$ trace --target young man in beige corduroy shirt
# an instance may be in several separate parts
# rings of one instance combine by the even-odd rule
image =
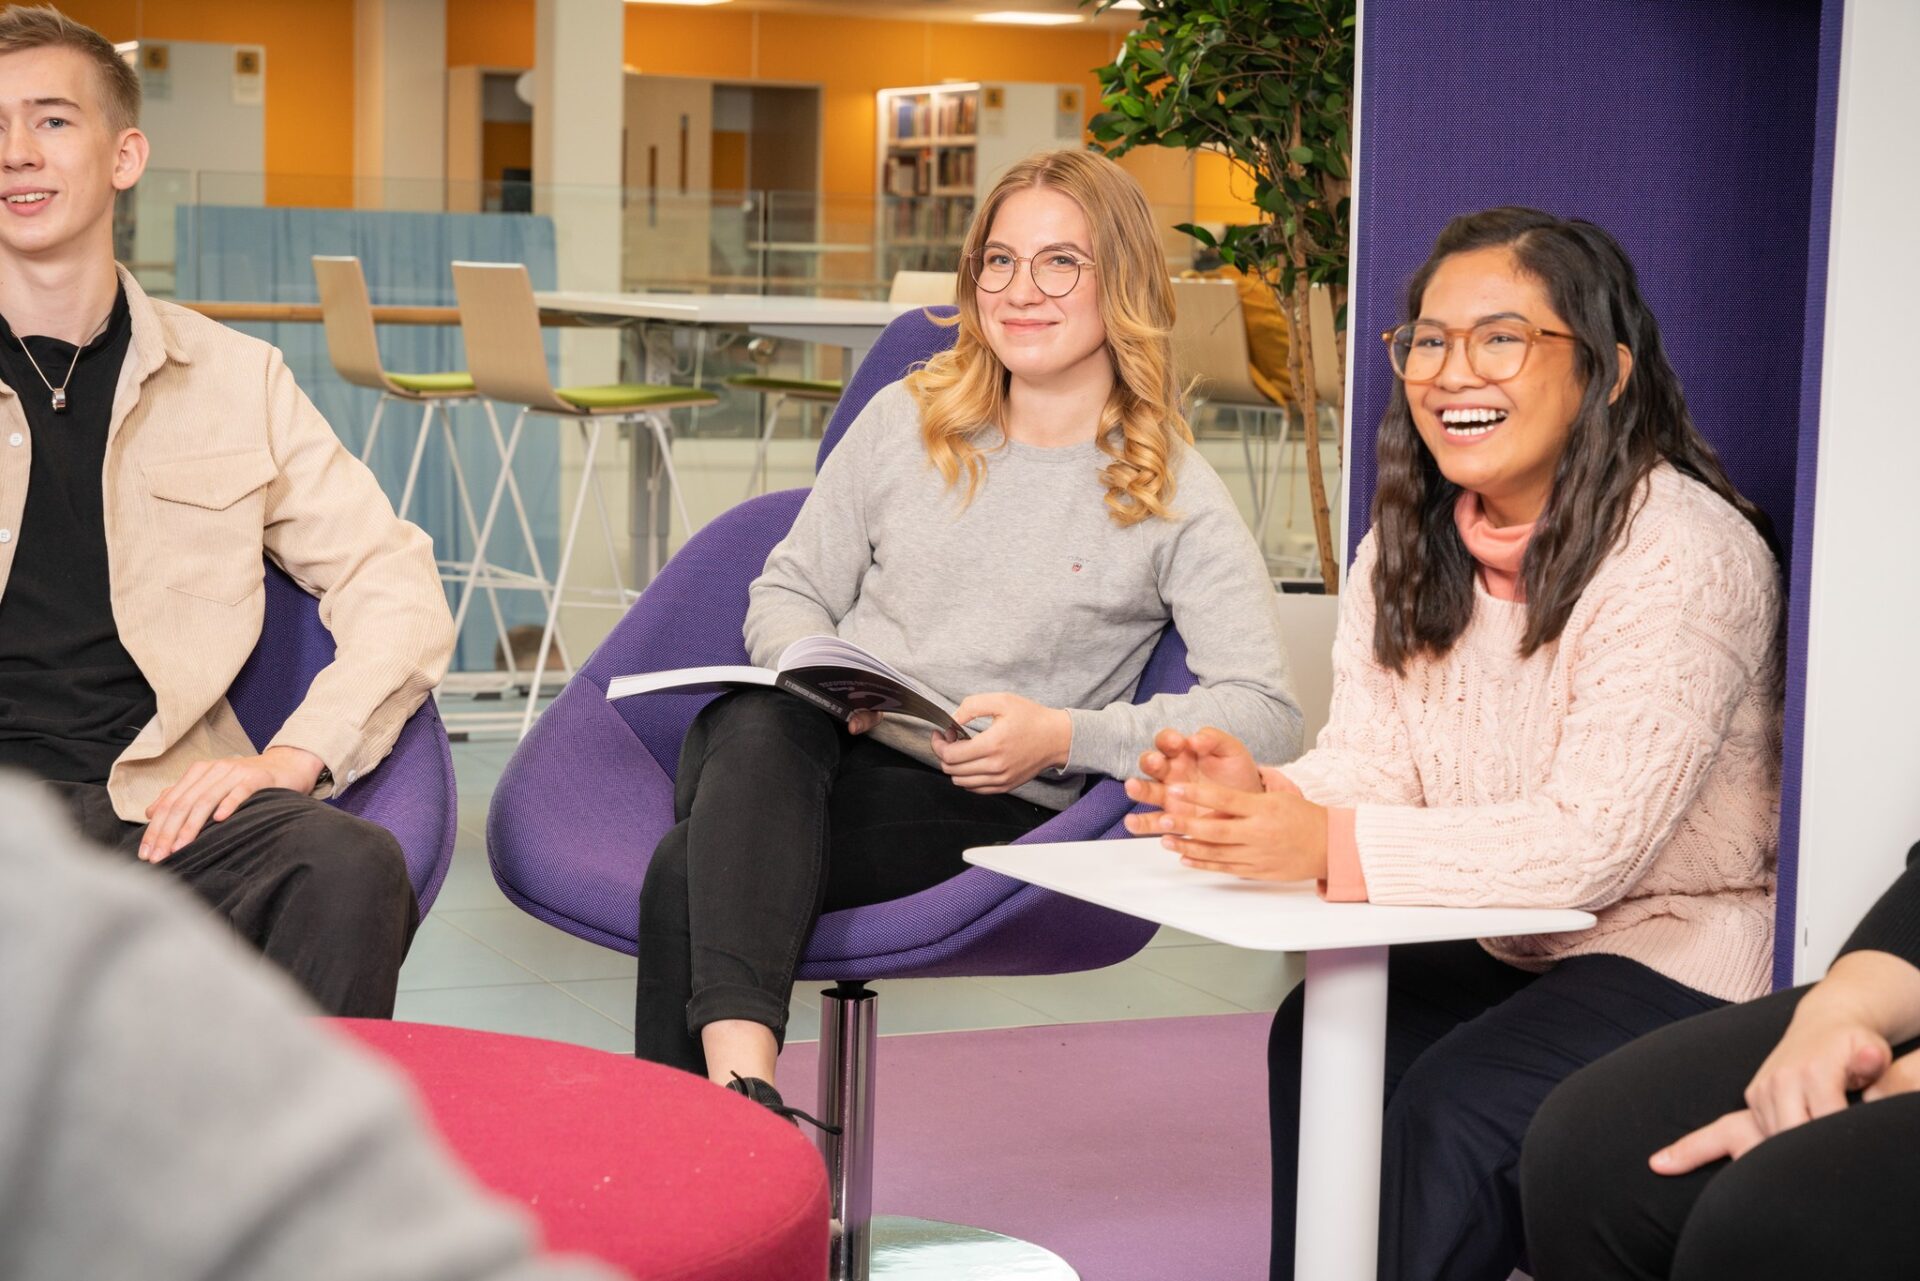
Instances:
[[[172,871],[333,1013],[386,1016],[417,912],[398,845],[385,830],[319,803],[375,767],[446,668],[452,628],[427,535],[395,517],[372,476],[343,449],[272,347],[146,295],[112,257],[114,197],[137,183],[147,160],[136,77],[102,37],[50,10],[13,7],[0,16],[0,764],[41,776],[95,841]],[[264,556],[317,596],[338,651],[264,751],[255,752],[224,695],[261,636]]]

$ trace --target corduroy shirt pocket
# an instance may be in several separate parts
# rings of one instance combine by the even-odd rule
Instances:
[[[172,551],[173,559],[166,574],[167,586],[183,594],[224,605],[238,605],[260,589],[263,581],[262,539],[267,485],[278,475],[278,468],[268,450],[251,451],[150,463],[142,470],[153,499],[154,534]]]

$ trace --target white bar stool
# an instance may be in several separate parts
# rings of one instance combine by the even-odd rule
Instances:
[[[478,391],[496,401],[521,406],[504,446],[503,482],[511,476],[511,461],[530,413],[570,420],[577,424],[587,445],[583,467],[552,588],[530,693],[519,731],[523,738],[536,714],[540,688],[563,601],[582,516],[589,498],[597,510],[615,580],[614,590],[576,590],[576,595],[613,596],[611,607],[623,610],[632,598],[620,574],[617,549],[594,467],[604,426],[609,422],[641,425],[655,437],[666,488],[689,536],[693,528],[674,469],[666,415],[669,410],[714,405],[719,397],[702,389],[656,384],[618,384],[554,388],[541,333],[539,310],[524,264],[455,262],[452,269],[470,370]],[[505,486],[497,482],[480,527],[469,587],[461,602],[462,611],[484,564],[485,552]]]
[[[439,559],[438,566],[444,582],[462,584],[458,621],[463,624],[468,596],[475,586],[486,593],[497,637],[508,668],[504,682],[488,682],[505,689],[522,680],[496,591],[502,587],[535,589],[545,598],[550,591],[517,481],[513,475],[493,406],[477,392],[472,376],[462,371],[415,374],[386,371],[380,359],[373,315],[362,266],[356,256],[313,256],[329,358],[344,381],[381,393],[359,459],[367,463],[377,442],[382,417],[390,401],[421,405],[422,413],[396,512],[401,519],[407,518],[437,414],[462,518],[476,549],[475,560]],[[453,433],[452,408],[476,404],[485,412],[497,456],[502,460],[500,477],[512,499],[532,573],[491,566],[479,574],[485,544]]]

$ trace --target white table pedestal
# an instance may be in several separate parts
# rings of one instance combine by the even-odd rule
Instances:
[[[1389,951],[1384,946],[1308,952],[1306,958],[1296,1221],[1295,1277],[1317,1281],[1376,1281]]]

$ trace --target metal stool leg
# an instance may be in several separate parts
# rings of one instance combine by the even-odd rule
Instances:
[[[536,711],[549,648],[552,642],[564,596],[564,587],[593,477],[602,424],[599,419],[581,424],[589,435],[581,482],[576,492],[574,506],[553,585],[553,594],[536,660],[535,670],[519,735],[523,739],[530,730]]]
[[[465,480],[465,470],[459,456],[458,444],[452,429],[450,406],[443,401],[440,406],[441,432],[449,454],[450,467],[454,478],[459,508],[469,536],[474,539],[471,567],[466,582],[471,585],[475,578],[471,568],[485,566],[485,549],[482,532],[473,507],[470,490]],[[514,665],[510,639],[495,587],[490,581],[485,588],[499,643],[507,657],[510,677],[517,678],[517,669]],[[456,630],[456,641],[460,633]]]
[[[591,483],[593,499],[598,519],[603,535],[603,541],[609,560],[609,566],[619,600],[624,604],[629,598],[620,564],[618,549],[599,477],[594,473]]]
[[[830,1212],[829,1281],[867,1281],[871,1278],[911,1281],[1002,1281],[1008,1278],[1036,1278],[1040,1281],[1078,1281],[1078,1274],[1058,1256],[1038,1246],[983,1229],[897,1216],[874,1217],[871,1213],[878,994],[858,982],[842,982],[822,992],[818,1098],[818,1116],[843,1132],[817,1135],[829,1178]]]
[[[671,438],[666,422],[661,415],[648,415],[647,422],[658,445],[658,456],[669,494],[679,515],[685,534],[691,538],[693,528],[683,491],[679,484],[672,459]]]
[[[510,466],[503,466],[502,478],[513,507],[534,578],[543,586],[539,588],[543,604],[551,604],[551,589],[516,477]],[[491,401],[483,401],[487,411],[490,427],[497,449],[507,458],[517,441],[529,411],[523,407],[516,416],[513,439],[509,446],[502,446],[498,424]],[[565,675],[570,679],[575,670],[563,638],[556,641],[556,652]]]
[[[368,464],[374,448],[385,407],[393,397],[388,393],[382,392],[377,401],[375,410],[370,423],[369,432],[359,455],[359,460],[364,464]]]
[[[774,393],[765,397],[768,406],[762,431],[757,446],[753,465],[750,471],[745,497],[754,497],[770,476],[770,449],[779,413],[787,398],[784,394]]]
[[[408,512],[420,469],[436,405],[430,400],[425,402],[422,418],[400,500],[396,509],[397,516],[404,520]]]

